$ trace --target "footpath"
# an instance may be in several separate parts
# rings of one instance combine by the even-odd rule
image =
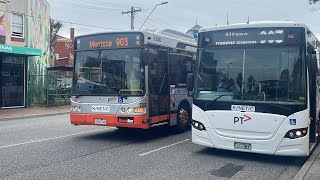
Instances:
[[[20,119],[31,118],[47,116],[60,115],[68,114],[70,111],[71,107],[69,106],[60,106],[56,107],[47,107],[49,108],[41,107],[32,107],[28,108],[10,109],[0,109],[0,122],[1,120]]]
[[[318,146],[311,156],[309,158],[302,167],[295,177],[294,180],[320,180],[320,145],[318,145]]]

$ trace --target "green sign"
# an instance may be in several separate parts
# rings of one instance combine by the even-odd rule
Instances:
[[[31,56],[42,56],[42,50],[40,49],[29,48],[16,46],[11,46],[3,44],[0,44],[0,53],[4,53],[17,54]]]

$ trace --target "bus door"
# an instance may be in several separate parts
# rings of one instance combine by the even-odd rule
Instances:
[[[164,48],[155,47],[157,48],[149,47],[149,66],[150,64],[149,72],[150,106],[149,104],[150,109],[151,123],[156,123],[168,119],[168,115],[170,111],[170,100],[168,80],[168,50]]]

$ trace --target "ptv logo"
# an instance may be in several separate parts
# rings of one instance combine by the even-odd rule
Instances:
[[[234,117],[234,124],[241,123],[239,124],[243,124],[243,123],[251,120],[251,117],[247,116],[248,115],[243,115],[243,117]]]

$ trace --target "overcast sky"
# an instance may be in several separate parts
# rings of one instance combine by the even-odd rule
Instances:
[[[185,32],[196,24],[196,18],[199,25],[204,27],[223,24],[226,24],[227,11],[229,14],[229,19],[230,23],[235,23],[246,22],[249,15],[251,21],[278,20],[289,20],[306,23],[313,32],[320,38],[320,10],[316,11],[312,11],[312,7],[320,7],[320,5],[314,6],[310,6],[307,0],[268,0],[264,1],[260,0],[170,0],[47,0],[51,5],[51,12],[52,18],[64,21],[64,28],[60,34],[69,37],[69,28],[74,26],[76,35],[85,34],[95,32],[99,32],[108,31],[109,28],[117,30],[122,29],[130,29],[130,16],[121,14],[122,11],[129,10],[131,6],[143,9],[136,14],[135,29],[139,29],[141,25],[156,4],[166,1],[170,2],[156,8],[151,17],[146,23],[143,29],[167,28],[173,28]],[[83,24],[83,26],[77,25],[78,24]],[[91,26],[99,26],[97,27],[89,27]]]

